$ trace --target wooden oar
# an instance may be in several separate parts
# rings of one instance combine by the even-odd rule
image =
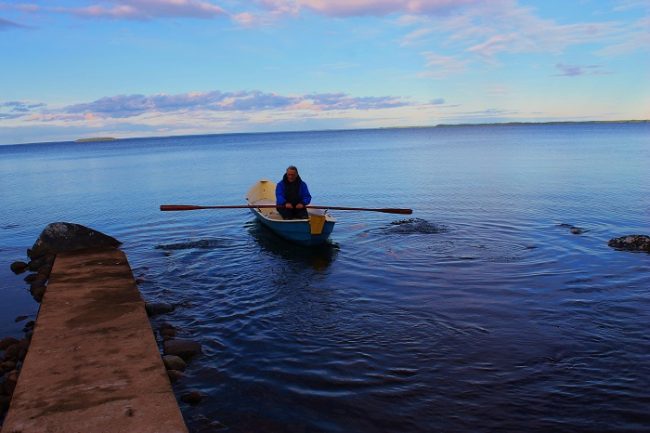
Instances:
[[[268,205],[222,205],[210,206],[188,205],[160,205],[160,211],[183,211],[209,209],[249,209],[272,208],[276,208],[276,205],[270,204]],[[351,207],[329,206],[322,206],[308,205],[307,208],[318,209],[354,211],[366,211],[399,214],[411,214],[413,213],[412,209],[396,208],[363,208]]]

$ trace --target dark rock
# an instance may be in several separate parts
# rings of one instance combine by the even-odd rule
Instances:
[[[47,257],[43,256],[30,261],[28,265],[30,271],[36,272],[38,269],[47,264],[46,258]]]
[[[18,344],[19,342],[20,341],[15,338],[11,337],[6,337],[1,340],[0,341],[0,350],[5,350],[9,347]]]
[[[10,268],[15,274],[19,274],[22,273],[28,268],[28,264],[24,262],[20,261],[15,261],[17,262],[13,262],[10,266]]]
[[[145,308],[149,316],[154,316],[156,315],[169,313],[174,311],[174,305],[167,303],[145,303]]]
[[[444,233],[448,230],[445,226],[432,223],[420,218],[411,218],[406,220],[393,221],[387,231],[391,233],[402,234],[435,234]]]
[[[172,325],[168,323],[164,323],[160,325],[159,329],[159,333],[161,337],[165,340],[167,340],[175,338],[177,334],[176,328]]]
[[[163,342],[163,350],[165,355],[174,355],[178,356],[182,358],[186,361],[190,359],[194,356],[200,354],[202,351],[201,344],[197,342],[188,340],[178,339],[173,339],[171,340],[167,340]]]
[[[12,396],[15,389],[18,378],[18,374],[19,374],[17,370],[13,370],[6,374],[4,379],[3,388],[4,394],[9,395],[7,396]]]
[[[39,274],[35,273],[30,273],[32,274],[28,274],[24,279],[25,282],[27,283],[31,283],[37,280],[38,279],[40,279]]]
[[[168,340],[173,339],[176,337],[177,333],[175,329],[163,329],[159,331],[160,335],[163,340]]]
[[[3,361],[18,361],[21,348],[18,343],[16,343],[6,348],[4,352]]]
[[[28,350],[30,341],[29,339],[24,338],[19,341],[18,345],[19,349],[18,354],[18,358],[19,362],[24,360]]]
[[[201,401],[207,396],[199,391],[191,391],[184,393],[181,397],[181,401],[182,401],[191,405],[195,405],[201,403]]]
[[[8,372],[15,369],[17,364],[15,361],[5,361],[1,363],[0,364],[0,370],[2,370]]]
[[[558,224],[559,227],[568,228],[571,233],[577,235],[582,234],[587,231],[587,230],[581,227],[580,227],[565,223],[560,223],[562,224]]]
[[[165,366],[167,370],[173,370],[184,371],[187,367],[186,363],[181,357],[173,355],[164,355],[162,358]]]
[[[175,383],[179,380],[184,376],[184,373],[180,371],[174,370],[167,370],[168,376],[170,380],[171,383]]]
[[[30,292],[32,296],[36,301],[40,303],[41,302],[43,297],[46,290],[46,286],[45,285],[33,284],[30,288]]]
[[[57,222],[47,225],[33,246],[28,252],[28,256],[33,260],[40,257],[61,252],[78,250],[92,248],[116,248],[122,243],[114,238],[100,232],[78,224],[63,222]]]
[[[7,411],[8,411],[11,399],[9,396],[4,395],[0,395],[0,415],[1,415]],[[0,426],[1,428],[1,423]]]
[[[611,239],[608,243],[609,246],[613,248],[631,251],[639,251],[650,252],[650,236],[642,235],[628,235],[623,237],[615,238]]]

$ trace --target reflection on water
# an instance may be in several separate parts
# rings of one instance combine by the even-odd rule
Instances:
[[[263,250],[279,257],[286,261],[309,266],[318,271],[325,271],[334,261],[339,250],[339,246],[330,240],[321,245],[314,247],[301,246],[290,242],[282,238],[257,220],[254,220],[246,223],[246,227],[248,232],[255,240]]]

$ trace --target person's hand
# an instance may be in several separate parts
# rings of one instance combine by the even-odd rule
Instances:
[[[288,201],[285,205],[286,208],[291,209],[293,208],[293,205],[290,203]]]
[[[297,209],[301,209],[305,207],[304,206],[302,203],[298,203],[296,206]]]

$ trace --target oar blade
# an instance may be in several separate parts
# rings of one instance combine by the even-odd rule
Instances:
[[[161,205],[160,208],[161,211],[182,211],[195,210],[202,209],[205,207],[194,205]]]
[[[409,215],[413,213],[413,209],[399,208],[381,208],[383,209],[379,209],[376,211],[387,213],[398,214],[402,214]]]

